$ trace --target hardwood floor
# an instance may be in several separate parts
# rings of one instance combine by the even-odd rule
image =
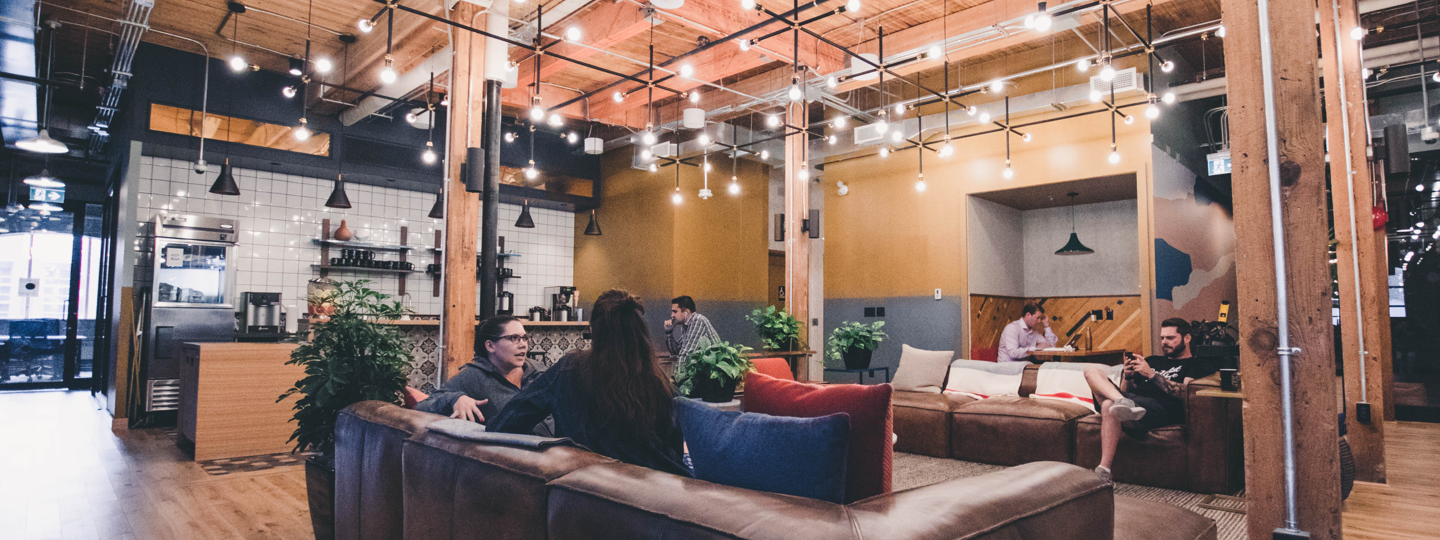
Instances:
[[[0,393],[0,526],[0,540],[99,539],[151,540],[228,539],[312,539],[302,466],[290,466],[264,471],[211,477],[174,444],[174,435],[161,429],[111,430],[111,418],[87,392],[55,392]],[[1344,534],[1347,539],[1405,539],[1436,538],[1440,522],[1440,424],[1398,422],[1386,426],[1389,484],[1358,483],[1343,511]]]
[[[0,393],[0,504],[0,540],[77,539],[290,539],[313,538],[309,521],[303,466],[289,466],[263,471],[216,476],[205,473],[174,442],[174,435],[161,429],[111,430],[111,418],[87,392]]]
[[[1348,539],[1431,539],[1440,537],[1440,424],[1408,422],[1390,422],[1385,427],[1387,474],[1388,484],[1358,483],[1343,506],[1343,535]]]

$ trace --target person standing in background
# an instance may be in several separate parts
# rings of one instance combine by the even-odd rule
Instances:
[[[1002,332],[997,354],[997,361],[1002,363],[1007,362],[1033,361],[1031,354],[1035,351],[1054,346],[1057,340],[1050,328],[1043,307],[1034,303],[1027,303],[1023,309],[1021,318],[1007,325]]]
[[[696,312],[696,304],[690,296],[680,296],[672,300],[671,317],[664,322],[667,349],[673,358],[677,371],[689,355],[711,343],[719,342],[720,338],[707,318]]]

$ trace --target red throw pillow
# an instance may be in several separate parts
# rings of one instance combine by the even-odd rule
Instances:
[[[784,416],[811,418],[842,412],[850,415],[849,446],[845,498],[847,503],[891,492],[893,414],[891,406],[892,388],[889,384],[877,385],[812,385],[778,379],[752,371],[746,374],[742,407],[745,412]]]
[[[418,403],[427,399],[429,396],[421,391],[412,387],[406,386],[402,392],[402,396],[404,403],[404,408],[409,409],[414,409]]]

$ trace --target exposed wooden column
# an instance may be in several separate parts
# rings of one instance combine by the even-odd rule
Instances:
[[[466,191],[462,170],[468,147],[472,146],[472,135],[476,139],[480,138],[484,94],[483,85],[484,39],[467,31],[455,30],[453,38],[454,53],[450,75],[451,104],[447,125],[445,235],[442,269],[442,379],[448,379],[474,357],[474,335],[477,296],[476,265],[480,201],[477,195]],[[480,9],[475,4],[459,1],[449,15],[450,20],[470,26]]]
[[[809,138],[805,132],[796,132],[785,137],[785,260],[786,308],[801,324],[798,346],[808,348],[809,324],[809,238],[802,226],[809,213],[809,187],[806,150]],[[786,106],[786,129],[791,130],[808,125],[806,106],[803,102],[792,102]],[[807,381],[809,377],[808,359],[802,358],[797,362],[796,377],[798,381]]]
[[[1339,285],[1344,373],[1344,399],[1349,441],[1357,467],[1356,480],[1385,482],[1383,374],[1379,354],[1390,333],[1388,327],[1381,327],[1379,313],[1388,312],[1388,286],[1386,274],[1377,272],[1374,231],[1371,214],[1372,200],[1370,163],[1366,155],[1369,140],[1368,117],[1359,51],[1361,42],[1348,37],[1348,30],[1357,26],[1357,3],[1353,0],[1323,0],[1319,3],[1321,43],[1325,77],[1325,105],[1330,158],[1331,198],[1336,246],[1336,266]],[[1362,422],[1356,405],[1370,407],[1369,421]]]
[[[1294,472],[1298,528],[1316,539],[1335,539],[1341,536],[1337,421],[1331,317],[1331,285],[1327,256],[1326,182],[1318,82],[1318,50],[1292,38],[1315,33],[1315,2],[1304,0],[1269,0],[1267,19],[1272,40],[1272,85],[1279,175],[1286,286],[1289,344],[1300,351],[1289,356],[1293,410]],[[1243,376],[1247,517],[1249,538],[1271,538],[1275,529],[1286,526],[1285,453],[1279,349],[1275,239],[1273,234],[1260,23],[1257,0],[1221,0],[1228,35],[1224,40],[1227,69],[1232,160],[1241,344],[1240,368]]]

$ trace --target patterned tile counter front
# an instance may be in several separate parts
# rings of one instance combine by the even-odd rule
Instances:
[[[430,394],[440,385],[440,332],[438,320],[391,321],[404,331],[410,344],[411,364],[407,371],[408,385]],[[588,322],[543,322],[522,321],[531,337],[530,356],[547,368],[551,366],[569,351],[589,348]]]

